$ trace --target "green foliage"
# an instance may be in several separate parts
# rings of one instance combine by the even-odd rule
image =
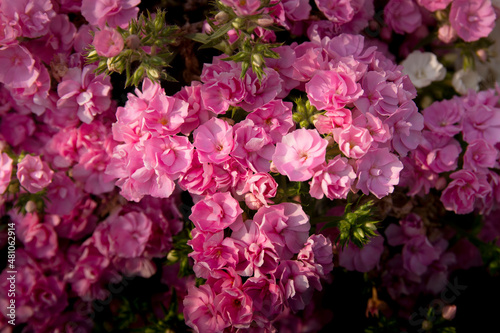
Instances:
[[[273,21],[271,17],[263,12],[264,8],[271,7],[276,4],[270,4],[270,0],[262,0],[261,5],[256,14],[240,17],[230,7],[224,6],[221,2],[216,1],[217,10],[212,13],[214,19],[208,18],[207,21],[212,31],[208,34],[198,33],[187,35],[187,37],[195,41],[203,44],[199,49],[208,48],[215,48],[223,52],[229,56],[222,60],[241,62],[242,66],[241,79],[245,76],[246,72],[251,68],[261,82],[265,73],[264,70],[265,67],[264,58],[271,58],[278,59],[280,55],[271,49],[282,45],[280,44],[270,44],[264,43],[254,34],[254,30],[259,27],[269,30],[277,31],[281,29],[273,25]],[[236,32],[237,40],[230,44],[227,33],[232,29]]]
[[[294,100],[294,111],[292,116],[295,123],[299,124],[300,128],[308,128],[313,126],[316,116],[321,113],[312,105],[308,99],[303,97],[299,97]]]
[[[145,16],[142,12],[137,20],[132,20],[128,29],[116,28],[123,38],[125,42],[125,48],[116,56],[109,58],[98,55],[92,44],[87,56],[87,62],[90,63],[98,62],[97,73],[104,73],[108,75],[114,72],[122,74],[125,70],[126,78],[125,86],[137,86],[146,77],[155,82],[162,80],[174,81],[176,80],[165,72],[164,68],[169,67],[176,53],[171,48],[176,44],[179,37],[179,28],[176,26],[166,26],[165,11],[158,10],[155,16],[148,12]]]

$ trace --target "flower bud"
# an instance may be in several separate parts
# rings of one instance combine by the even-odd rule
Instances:
[[[229,17],[227,13],[222,11],[221,11],[215,15],[215,19],[217,22],[222,24],[223,23],[227,22]]]
[[[133,34],[126,38],[125,43],[129,49],[134,49],[134,50],[139,48],[141,44],[141,40],[140,39],[137,35]]]
[[[456,314],[456,309],[457,309],[456,305],[445,305],[442,311],[442,317],[447,320],[453,320]]]
[[[262,67],[264,60],[261,54],[253,54],[252,57],[252,65],[256,67]]]
[[[36,211],[37,209],[36,203],[30,200],[26,203],[25,208],[26,212],[31,213]]]
[[[155,68],[148,68],[147,71],[147,75],[150,79],[154,80],[158,80],[159,79],[161,74],[159,70]]]
[[[272,25],[274,22],[271,16],[267,14],[263,14],[256,22],[259,26],[263,27],[267,27]]]
[[[179,259],[179,255],[177,251],[175,250],[171,250],[167,255],[167,260],[172,263],[176,263]]]
[[[241,29],[244,23],[244,20],[241,18],[237,17],[237,18],[233,20],[232,25],[235,29]]]

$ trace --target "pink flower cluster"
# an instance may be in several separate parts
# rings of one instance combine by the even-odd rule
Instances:
[[[194,205],[190,218],[196,227],[192,230],[192,240],[187,243],[194,249],[190,255],[194,260],[194,270],[197,276],[206,279],[206,283],[198,288],[192,286],[184,300],[184,313],[187,324],[197,332],[218,332],[230,327],[241,329],[254,327],[264,331],[273,331],[273,321],[286,309],[294,311],[302,310],[310,300],[314,291],[322,289],[320,278],[326,278],[332,269],[332,243],[322,235],[309,236],[310,222],[300,205],[292,203],[283,203],[258,209],[252,220],[243,221],[242,211],[237,201],[227,192],[205,197]]]
[[[500,155],[498,148],[500,141],[499,129],[500,123],[500,112],[498,91],[491,89],[486,91],[475,93],[471,91],[468,95],[434,103],[423,111],[425,127],[423,134],[423,139],[417,149],[404,159],[405,167],[402,178],[406,180],[400,185],[409,186],[409,195],[426,195],[432,187],[442,191],[441,200],[445,208],[458,214],[466,214],[477,210],[484,214],[490,211],[495,203],[499,203],[500,198],[497,194],[499,186],[499,175],[493,170],[498,168]],[[445,173],[450,173],[449,178],[445,178]]]

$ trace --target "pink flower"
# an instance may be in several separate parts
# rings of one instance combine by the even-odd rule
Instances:
[[[254,111],[247,115],[246,119],[252,120],[254,124],[263,128],[273,141],[273,143],[279,142],[283,136],[287,134],[294,125],[292,117],[292,103],[288,102],[284,102],[281,100],[274,100],[258,108]]]
[[[456,170],[459,157],[462,150],[458,141],[451,137],[439,135],[429,131],[423,131],[423,139],[420,143],[417,150],[414,151],[413,158],[419,162],[424,168],[429,169],[435,173],[439,173]]]
[[[35,38],[43,36],[47,33],[51,19],[56,15],[51,0],[21,0],[16,2],[8,3],[3,2],[0,6],[0,10],[11,22],[14,21],[22,28],[22,36],[29,38]]]
[[[200,162],[222,163],[230,158],[229,154],[234,150],[233,128],[228,123],[223,120],[217,118],[213,118],[208,121],[199,127],[193,132],[194,138],[194,145],[199,155]]]
[[[314,269],[317,274],[325,279],[329,275],[333,268],[333,252],[332,242],[327,238],[321,234],[317,235],[311,235],[305,244],[303,249],[301,249],[297,257],[297,259]]]
[[[35,67],[35,61],[29,51],[25,47],[18,45],[14,45],[9,47],[0,49],[0,82],[1,82],[13,88],[27,88],[33,85],[39,75],[39,71]]]
[[[361,190],[365,194],[373,193],[379,199],[393,192],[394,188],[399,182],[399,174],[403,168],[403,165],[396,156],[390,153],[387,148],[380,148],[375,150],[370,151],[360,159],[356,161],[358,181],[356,187]]]
[[[265,276],[258,277],[251,277],[246,280],[241,289],[253,300],[253,318],[258,324],[261,327],[260,323],[264,324],[268,321],[275,319],[283,310],[284,305],[283,302],[283,296],[280,288],[274,280],[271,280]]]
[[[404,245],[402,253],[404,264],[404,268],[413,273],[417,275],[422,275],[427,271],[427,267],[435,260],[439,259],[439,253],[437,249],[433,247],[425,235],[421,235],[419,236],[413,237],[408,241]]]
[[[151,138],[144,143],[144,165],[148,168],[153,169],[157,172],[166,174],[170,179],[174,180],[180,177],[191,165],[193,157],[193,148],[187,137],[181,136],[166,136],[162,138]]]
[[[69,215],[82,197],[82,191],[76,187],[73,181],[62,172],[55,173],[52,181],[47,190],[47,196],[48,200],[47,205],[47,212],[54,214],[63,216],[65,215]]]
[[[438,39],[442,41],[444,43],[450,43],[454,42],[457,38],[457,33],[453,27],[449,24],[446,24],[441,26],[438,30]]]
[[[172,135],[177,134],[180,130],[180,126],[184,123],[184,119],[187,117],[188,111],[188,103],[174,97],[167,96],[163,93],[157,93],[149,103],[148,108],[142,112],[142,132],[144,133],[151,132],[153,136],[166,135]]]
[[[116,216],[112,216],[106,220],[109,225],[108,236],[112,252],[113,253],[122,258],[137,258],[143,253],[147,243],[152,233],[152,222],[145,214],[136,212],[131,212],[124,215]]]
[[[272,204],[271,198],[275,197],[277,191],[278,185],[274,179],[269,173],[264,173],[260,172],[250,176],[246,179],[245,186],[241,192],[245,193],[245,202],[249,208],[253,210],[257,210],[263,206],[269,206],[269,204]]]
[[[452,137],[459,133],[462,129],[462,124],[464,113],[463,108],[457,100],[444,100],[442,101],[437,101],[430,105],[430,106],[423,110],[424,122],[425,126],[433,132],[439,134],[446,135]]]
[[[18,113],[8,113],[2,116],[0,120],[0,130],[5,141],[14,147],[19,146],[35,133],[36,128],[32,116],[23,115]]]
[[[309,179],[314,175],[315,168],[325,162],[326,147],[328,143],[325,139],[321,138],[316,130],[298,129],[284,136],[281,142],[277,143],[276,150],[272,158],[273,163],[281,174],[286,175],[292,181],[304,181]]]
[[[139,10],[136,6],[140,3],[140,0],[82,0],[81,13],[90,24],[97,26],[102,29],[106,27],[106,22],[112,29],[118,26],[122,28],[127,28],[130,21],[137,16]]]
[[[248,71],[243,79],[244,87],[246,94],[242,100],[236,105],[248,112],[251,112],[275,99],[282,89],[281,88],[283,81],[275,70],[270,68],[265,68],[263,78],[261,81],[252,71]]]
[[[101,75],[97,76],[93,73],[95,66],[85,66],[82,71],[78,68],[70,68],[57,87],[57,92],[59,96],[57,103],[57,107],[68,112],[75,112],[81,121],[89,124],[96,115],[108,110],[111,105],[111,85],[109,76],[105,76]]]
[[[4,193],[8,187],[10,183],[12,171],[12,165],[13,161],[7,154],[2,152],[1,154],[0,152],[0,194]]]
[[[363,93],[363,91],[359,83],[356,83],[356,78],[352,73],[348,73],[341,70],[331,70],[327,71],[317,71],[310,81],[305,86],[307,94],[311,104],[319,110],[335,110],[340,109],[353,102]]]
[[[352,243],[349,243],[347,247],[339,251],[339,265],[351,271],[367,272],[375,268],[379,263],[384,247],[384,241],[383,237],[374,237],[361,249]]]
[[[453,0],[416,0],[419,5],[426,8],[428,10],[432,12],[434,12],[438,10],[442,10],[446,8]]]
[[[355,13],[355,11],[352,5],[350,0],[315,0],[315,2],[318,7],[329,20],[339,24],[343,24],[351,21]]]
[[[188,289],[188,293],[183,302],[184,308],[183,312],[186,322],[189,327],[193,328],[196,333],[215,333],[220,332],[230,325],[230,323],[224,320],[221,313],[217,311],[214,302],[215,295],[209,284],[205,284],[198,287],[192,286]]]
[[[237,264],[235,269],[237,273],[243,276],[253,276],[257,277],[262,276],[266,276],[275,272],[280,259],[272,243],[260,229],[256,222],[249,220],[245,222],[244,226],[234,232],[231,237],[235,240],[235,244],[239,252],[239,263]]]
[[[105,28],[96,32],[94,37],[93,44],[98,55],[109,58],[116,56],[121,52],[124,46],[124,41],[120,33],[115,29],[105,27]]]
[[[384,9],[384,17],[385,21],[389,27],[399,34],[410,33],[414,32],[417,28],[421,26],[422,20],[422,16],[418,7],[413,0],[390,0],[387,4]]]
[[[192,163],[185,173],[181,176],[178,182],[179,187],[184,190],[188,190],[192,194],[196,194],[200,195],[209,193],[212,194],[216,191],[216,185],[215,181],[213,177],[214,171],[212,163],[202,163],[199,161],[198,154],[197,150],[194,150]]]
[[[222,313],[222,318],[233,327],[238,328],[249,328],[253,315],[253,303],[251,297],[239,288],[229,288],[224,290],[214,298],[214,304],[218,312]]]
[[[303,310],[310,301],[315,290],[322,290],[322,286],[318,275],[300,261],[287,260],[282,262],[277,271],[276,275],[280,280],[280,287],[284,296],[283,298],[293,311]]]
[[[31,193],[36,193],[40,191],[51,183],[54,172],[50,169],[47,163],[42,161],[39,156],[26,155],[17,165],[17,178],[19,179],[21,186]]]
[[[410,239],[421,235],[425,235],[426,230],[423,222],[419,215],[413,213],[409,213],[404,219],[399,220],[399,226],[394,224],[390,224],[385,231],[389,245],[393,246],[397,246],[405,243]]]
[[[354,172],[352,167],[348,162],[346,158],[337,155],[334,159],[330,160],[322,169],[316,172],[310,184],[310,190],[309,192],[311,196],[317,199],[322,199],[325,194],[330,200],[339,199],[345,199],[356,177],[356,173]]]
[[[35,257],[41,259],[47,259],[52,257],[55,255],[58,248],[57,234],[52,226],[48,224],[44,223],[37,223],[30,227],[26,232],[23,240],[25,247],[26,251]]]
[[[221,3],[224,5],[232,8],[238,16],[244,16],[253,15],[257,13],[257,8],[258,10],[261,5],[261,4],[260,0],[249,0],[245,1],[229,0],[221,0]]]
[[[449,178],[453,179],[442,193],[441,200],[445,208],[458,214],[466,214],[472,212],[474,209],[474,205],[477,199],[485,197],[491,190],[491,187],[484,176],[480,174],[477,176],[472,171],[466,170],[460,170],[451,174]]]
[[[368,152],[371,146],[373,139],[369,132],[366,128],[359,127],[351,125],[344,129],[338,128],[333,130],[335,140],[338,144],[340,149],[345,156],[349,158],[359,159]]]
[[[479,102],[478,104],[471,108],[466,108],[465,116],[463,122],[463,139],[469,143],[476,139],[484,139],[489,143],[493,145],[500,142],[500,108],[492,108]]]
[[[180,130],[183,134],[188,135],[201,124],[209,120],[213,115],[213,114],[204,107],[201,95],[201,91],[202,83],[198,81],[192,81],[191,86],[186,86],[182,87],[180,91],[173,96],[188,103],[188,112],[183,124],[181,125]]]
[[[223,230],[233,224],[232,229],[237,225],[233,225],[236,222],[240,222],[242,210],[239,205],[238,201],[232,197],[230,193],[226,192],[224,193],[217,193],[210,197],[206,197],[194,205],[192,209],[192,214],[190,215],[190,219],[198,229],[204,232],[210,232],[214,233]]]
[[[268,172],[270,169],[270,163],[276,147],[272,143],[272,139],[268,136],[263,128],[255,125],[252,120],[246,119],[234,126],[234,149],[231,154],[233,157],[243,165],[255,172]]]
[[[498,150],[493,146],[486,141],[482,139],[478,139],[469,143],[466,151],[464,157],[464,169],[469,169],[473,171],[485,171],[485,169],[494,167],[496,163],[498,155]]]
[[[293,21],[297,21],[306,20],[309,18],[310,12],[312,8],[307,0],[286,0],[282,1],[286,16]]]
[[[483,37],[487,37],[495,26],[496,15],[494,9],[490,0],[456,0],[452,2],[449,18],[451,25],[457,32],[458,36],[467,42],[475,41]]]
[[[292,203],[282,203],[266,207],[261,207],[254,216],[254,221],[259,225],[260,229],[271,241],[276,249],[280,258],[286,260],[291,258],[294,254],[299,252],[303,247],[309,235],[310,224],[307,216],[302,209],[300,205]]]
[[[393,132],[392,145],[395,151],[401,156],[406,156],[408,152],[416,149],[422,138],[421,132],[424,126],[424,118],[419,112],[414,102],[410,100],[403,103],[395,114],[391,115],[385,122],[391,128],[393,128]]]

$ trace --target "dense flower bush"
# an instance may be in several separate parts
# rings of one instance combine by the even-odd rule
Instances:
[[[0,232],[3,268],[0,278],[1,332],[130,332],[316,332],[333,330],[375,332],[455,332],[463,315],[456,300],[465,287],[456,284],[457,276],[474,267],[496,279],[500,268],[500,224],[497,217],[500,200],[500,78],[497,67],[499,31],[495,22],[500,9],[496,1],[358,0],[245,0],[142,2],[136,0],[23,0],[0,3]],[[340,305],[350,298],[360,300],[349,315]],[[454,278],[454,298],[445,297]]]

